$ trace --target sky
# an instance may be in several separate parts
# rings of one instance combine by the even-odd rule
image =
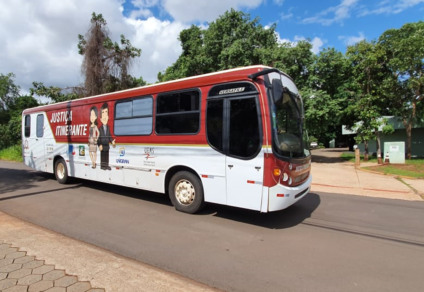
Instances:
[[[102,14],[107,23],[111,39],[118,42],[122,33],[131,41],[132,45],[142,49],[141,57],[134,60],[131,73],[135,77],[141,77],[149,83],[157,82],[157,72],[162,72],[176,61],[182,50],[178,38],[180,32],[194,24],[204,28],[231,8],[242,11],[250,15],[251,19],[258,18],[265,28],[275,24],[279,42],[290,42],[295,45],[299,40],[311,40],[313,53],[317,54],[325,48],[333,48],[344,53],[347,47],[362,40],[375,41],[385,31],[392,28],[399,29],[403,24],[424,20],[424,0],[212,0],[44,0],[0,0],[0,73],[5,75],[9,73],[15,74],[14,83],[21,87],[21,94],[27,92],[34,81],[42,82],[47,86],[68,87],[77,86],[83,83],[83,77],[81,72],[82,56],[77,53],[78,34],[85,34],[89,26],[92,13]]]

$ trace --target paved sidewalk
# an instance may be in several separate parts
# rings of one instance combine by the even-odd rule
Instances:
[[[218,291],[204,285],[178,275],[116,255],[108,251],[66,237],[56,233],[25,222],[0,212],[0,292],[6,292],[29,291],[27,292],[44,291],[54,292],[58,291],[77,292],[89,291],[93,292],[104,291]]]
[[[353,162],[344,162],[339,157],[346,149],[320,149],[312,151],[312,173],[313,177],[312,188],[312,192],[323,192],[344,194],[374,197],[415,201],[424,201],[424,180],[420,179],[398,178],[395,176],[380,174],[356,168]],[[369,163],[361,164],[361,166],[373,165]]]

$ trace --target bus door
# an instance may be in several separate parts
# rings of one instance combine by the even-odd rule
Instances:
[[[226,171],[227,187],[227,204],[257,210],[261,209],[262,194],[264,159],[261,149],[261,137],[258,101],[255,95],[245,97],[230,99],[226,100],[226,121],[227,127],[226,131],[227,141]]]
[[[26,127],[24,141],[24,151],[25,161],[27,165],[37,170],[45,171],[46,169],[44,142],[43,136],[44,136],[44,114],[37,114],[35,115],[29,115],[25,117],[25,125]]]
[[[225,164],[225,187],[227,195],[227,204],[240,207],[257,210],[261,208],[264,165],[264,158],[261,149],[261,128],[258,99],[256,95],[238,95],[234,97],[220,98],[215,98],[208,100],[207,111],[207,132],[209,144],[218,151],[223,153],[225,158],[221,161]]]

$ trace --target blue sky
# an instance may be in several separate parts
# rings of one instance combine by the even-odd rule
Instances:
[[[237,9],[249,14],[252,19],[258,17],[263,26],[268,26],[275,23],[281,39],[293,42],[300,39],[316,40],[317,49],[316,54],[321,48],[332,47],[344,53],[347,46],[364,39],[369,40],[376,40],[385,30],[393,28],[399,28],[406,23],[424,20],[424,0],[325,0],[321,1],[313,0],[279,0],[249,1],[220,1],[215,2],[233,2],[221,7]],[[191,13],[189,8],[187,14],[184,18],[177,12],[167,9],[166,1],[145,0],[137,1],[126,0],[123,5],[123,14],[129,16],[143,9],[144,13],[140,18],[151,16],[164,20],[176,21],[204,26],[209,22],[213,21],[219,16],[213,8],[209,14]],[[179,1],[193,4],[196,8],[191,11],[201,10],[203,6],[208,11],[208,1],[196,0],[198,1]],[[143,8],[138,7],[142,2]]]
[[[176,61],[181,52],[181,48],[178,38],[179,33],[193,24],[206,28],[208,24],[231,8],[248,13],[252,19],[258,17],[262,25],[266,27],[274,23],[277,25],[277,36],[280,42],[289,42],[293,44],[300,40],[309,39],[313,45],[313,52],[317,54],[324,48],[332,47],[344,53],[347,46],[365,39],[369,41],[376,40],[386,29],[399,28],[406,23],[424,20],[424,0],[252,0],[63,0],[59,1],[45,0],[30,1],[26,0],[0,0],[0,65],[0,74],[15,73],[15,82],[24,91],[28,91],[34,81],[43,82],[49,86],[67,87],[81,85],[84,79],[81,73],[82,56],[77,53],[78,34],[85,34],[88,29],[92,12],[102,13],[107,22],[110,36],[114,41],[118,41],[121,34],[125,35],[135,47],[143,49],[141,57],[134,61],[131,74],[137,77],[142,76],[147,82],[156,82],[158,72],[162,72]]]

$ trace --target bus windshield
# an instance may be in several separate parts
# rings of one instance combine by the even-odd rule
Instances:
[[[306,130],[304,128],[304,112],[302,99],[293,81],[284,75],[273,73],[269,74],[269,75],[272,86],[272,91],[270,100],[271,104],[271,113],[273,129],[273,148],[277,153],[277,154],[286,158],[303,158],[310,155],[308,139]],[[274,82],[276,78],[278,82]]]

